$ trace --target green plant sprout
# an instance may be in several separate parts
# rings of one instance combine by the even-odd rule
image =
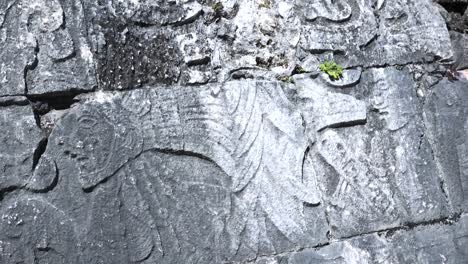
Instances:
[[[343,72],[343,67],[335,62],[334,60],[326,60],[319,64],[319,69],[323,72],[327,74],[331,79],[340,79],[341,76]]]
[[[221,2],[217,2],[212,5],[212,9],[217,13],[222,12],[224,8],[223,4]]]

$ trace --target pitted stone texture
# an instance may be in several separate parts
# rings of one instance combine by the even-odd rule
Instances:
[[[188,84],[207,83],[202,76],[209,76],[211,72],[209,65],[211,54],[211,47],[206,43],[207,39],[206,26],[200,18],[202,11],[202,5],[196,1],[169,2],[165,1],[154,2],[145,0],[139,1],[120,1],[109,0],[97,2],[88,1],[84,4],[85,8],[95,19],[87,22],[90,33],[94,40],[93,46],[97,59],[98,83],[101,88],[107,90],[125,90],[148,85],[175,84],[180,80]],[[194,78],[193,71],[200,71],[201,78]],[[193,74],[186,75],[186,68],[189,67]]]
[[[3,44],[0,77],[3,95],[32,94],[48,94],[92,89],[97,85],[104,89],[130,89],[142,86],[165,84],[201,84],[229,79],[232,73],[240,69],[252,69],[252,78],[266,78],[271,79],[277,75],[291,74],[295,67],[309,52],[320,53],[327,51],[335,53],[336,59],[346,66],[367,66],[418,62],[450,57],[452,53],[448,40],[449,36],[443,20],[429,0],[419,0],[414,2],[395,1],[389,4],[379,0],[376,6],[369,0],[337,1],[269,1],[263,4],[248,0],[222,1],[222,6],[217,9],[215,3],[200,1],[183,1],[175,3],[153,3],[149,1],[73,1],[69,3],[62,3],[56,0],[36,0],[32,3],[19,1],[7,1],[2,4],[0,12]]]
[[[86,29],[84,25],[84,17],[81,1],[74,1],[64,4],[55,0],[37,0],[33,1],[4,1],[0,7],[0,18],[1,46],[0,82],[2,87],[0,95],[37,94],[43,94],[77,90],[91,90],[95,85],[94,60],[86,36]]]
[[[363,0],[343,1],[271,1],[261,2],[248,0],[210,1],[182,1],[169,4],[163,1],[157,4],[146,1],[122,1],[107,0],[96,2],[84,1],[85,10],[95,19],[85,21],[92,40],[92,49],[98,59],[96,65],[98,70],[99,86],[108,90],[123,89],[164,84],[204,84],[210,82],[221,82],[229,79],[240,70],[250,70],[246,78],[267,79],[291,74],[296,66],[312,53],[322,60],[325,52],[333,54],[340,63],[347,67],[401,64],[451,58],[452,53],[447,28],[437,9],[429,0],[407,1],[376,1]]]
[[[175,40],[172,32],[150,30],[148,33],[144,30],[132,29],[119,32],[118,28],[106,28],[104,35],[105,42],[100,49],[102,52],[98,54],[99,62],[98,61],[99,84],[103,89],[110,90],[119,89],[117,90],[136,88],[144,85],[165,84],[173,84],[178,82],[181,72],[182,54]],[[110,22],[110,26],[115,26],[116,22]]]
[[[468,91],[466,88],[468,84],[467,80],[461,81],[451,82],[443,80],[433,88],[433,93],[428,97],[424,112],[427,120],[426,125],[428,129],[428,134],[431,138],[436,160],[439,165],[442,182],[442,186],[446,191],[452,206],[455,210],[468,209],[468,162],[467,158],[468,144]]]
[[[33,173],[33,164],[35,151],[42,139],[41,131],[37,126],[32,110],[30,106],[12,106],[8,107],[0,107],[0,191],[17,187],[25,186],[28,182]]]

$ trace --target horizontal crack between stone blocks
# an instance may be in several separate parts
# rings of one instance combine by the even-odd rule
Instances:
[[[346,236],[331,240],[311,246],[307,247],[302,247],[272,254],[259,255],[254,258],[248,259],[244,261],[240,262],[227,262],[224,264],[238,264],[250,262],[254,262],[258,259],[262,258],[275,257],[279,257],[291,254],[297,253],[308,250],[318,250],[325,247],[338,243],[348,241],[359,237],[373,235],[380,235],[386,233],[391,233],[390,237],[394,232],[403,231],[410,231],[420,227],[438,225],[449,226],[457,223],[465,212],[461,211],[445,217],[443,217],[425,221],[415,222],[407,222],[402,225],[394,227],[366,232],[361,233],[349,236]]]

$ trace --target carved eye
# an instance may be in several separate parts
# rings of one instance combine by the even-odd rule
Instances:
[[[94,127],[98,123],[96,119],[94,117],[87,115],[83,115],[85,116],[81,116],[78,121],[81,127],[90,129],[90,128]]]

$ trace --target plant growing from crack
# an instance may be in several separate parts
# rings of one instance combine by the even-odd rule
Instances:
[[[326,60],[319,64],[319,69],[323,72],[327,74],[331,79],[335,80],[340,79],[341,76],[343,72],[343,67],[335,62],[334,60]]]
[[[222,3],[221,2],[217,2],[213,4],[212,7],[213,11],[216,13],[221,13],[223,11],[224,7]]]
[[[259,7],[262,8],[270,8],[271,6],[271,1],[269,0],[264,0],[260,2]]]

